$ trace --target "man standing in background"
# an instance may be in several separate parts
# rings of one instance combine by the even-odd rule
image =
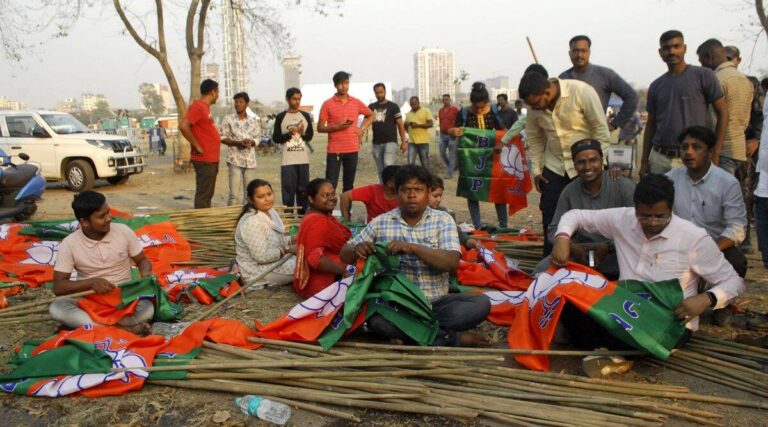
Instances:
[[[376,83],[373,88],[377,101],[369,104],[368,108],[373,112],[373,117],[372,129],[373,135],[372,148],[373,158],[375,162],[380,183],[385,184],[382,180],[382,171],[387,166],[397,164],[397,134],[399,133],[401,142],[400,147],[401,151],[405,154],[407,147],[405,136],[405,130],[400,109],[397,104],[386,99],[386,86],[382,83]]]
[[[328,134],[328,141],[325,178],[337,188],[339,175],[343,166],[343,192],[353,189],[358,161],[358,157],[361,144],[360,140],[373,119],[373,112],[359,100],[349,95],[349,80],[352,75],[342,70],[333,75],[333,83],[336,89],[334,96],[324,102],[319,112],[318,132]],[[356,127],[357,119],[362,114],[365,118],[361,127]]]
[[[229,191],[228,206],[243,205],[245,196],[245,188],[250,181],[256,178],[256,170],[257,164],[255,147],[258,143],[261,132],[259,121],[256,116],[248,116],[246,111],[251,100],[246,92],[240,92],[233,96],[235,113],[225,116],[222,125],[222,139],[221,143],[228,146],[226,162],[228,167]]]
[[[604,113],[607,109],[609,100],[613,92],[622,99],[623,103],[618,114],[608,123],[610,130],[624,127],[636,111],[638,103],[638,96],[632,87],[614,71],[609,68],[593,64],[589,62],[591,51],[591,39],[585,35],[576,35],[569,41],[569,54],[573,67],[563,72],[559,77],[563,79],[573,79],[582,81],[592,86],[597,93]]]
[[[410,101],[411,111],[406,114],[406,127],[409,131],[410,139],[408,146],[408,151],[407,160],[408,164],[415,164],[417,156],[423,167],[428,168],[429,162],[429,134],[428,129],[433,126],[433,120],[431,112],[426,108],[421,107],[418,96],[411,96]]]
[[[191,147],[191,161],[195,170],[196,187],[194,201],[194,209],[210,208],[212,198],[214,194],[220,156],[221,137],[214,123],[210,110],[210,106],[216,103],[219,95],[218,83],[210,79],[205,79],[200,86],[201,98],[192,102],[179,126],[179,130],[190,143]]]
[[[449,94],[443,94],[442,99],[443,107],[439,109],[438,114],[440,130],[439,139],[439,144],[438,148],[440,157],[448,170],[446,178],[451,179],[456,168],[456,160],[457,140],[450,135],[447,131],[452,127],[459,109],[453,105]]]

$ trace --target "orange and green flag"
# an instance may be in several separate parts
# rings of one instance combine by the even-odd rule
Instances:
[[[503,145],[500,151],[496,152],[495,147],[504,135],[503,131],[468,128],[463,128],[463,135],[458,138],[457,151],[460,175],[457,187],[457,195],[471,200],[508,204],[510,213],[515,213],[527,206],[527,194],[532,190],[532,183],[526,160],[523,142],[519,135],[515,136],[508,145]]]

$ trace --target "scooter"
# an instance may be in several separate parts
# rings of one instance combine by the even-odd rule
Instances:
[[[15,222],[21,222],[31,217],[37,211],[37,201],[41,199],[46,187],[46,181],[41,174],[41,167],[33,163],[28,163],[30,157],[24,153],[19,153],[18,157],[26,163],[16,165],[6,153],[0,148],[0,223]]]

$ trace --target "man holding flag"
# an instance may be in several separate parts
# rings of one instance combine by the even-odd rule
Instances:
[[[429,203],[433,178],[426,168],[407,164],[399,169],[395,179],[398,197],[399,208],[378,216],[359,234],[351,239],[341,251],[341,260],[348,264],[353,264],[359,259],[373,255],[376,251],[375,245],[380,242],[388,242],[388,253],[400,256],[399,271],[419,289],[430,302],[432,310],[438,322],[438,332],[432,344],[439,346],[474,346],[487,342],[487,337],[467,331],[483,321],[490,311],[490,301],[482,294],[448,294],[449,284],[449,273],[456,270],[462,255],[455,223],[447,212],[431,209]],[[377,314],[368,318],[368,326],[375,332],[396,342],[403,342],[409,337],[383,316]]]
[[[135,262],[142,278],[152,275],[151,263],[144,254],[141,243],[131,229],[123,224],[113,224],[109,206],[101,193],[86,191],[77,195],[72,203],[72,207],[80,228],[62,240],[59,246],[54,272],[54,281],[53,292],[58,296],[67,295],[91,290],[105,297],[121,293],[117,285],[131,280],[131,259]],[[98,326],[102,324],[84,309],[82,300],[65,298],[58,299],[51,304],[49,311],[53,319],[72,329],[87,325]],[[149,324],[155,312],[153,301],[146,299],[140,299],[126,307],[122,317],[117,322],[117,326],[137,334],[146,335],[150,329]],[[73,270],[76,274],[76,279],[72,280]]]
[[[617,253],[620,272],[619,280],[639,280],[656,282],[678,278],[685,299],[673,309],[676,317],[685,323],[690,331],[698,330],[698,316],[709,307],[721,309],[745,291],[744,283],[705,230],[673,214],[675,186],[665,175],[649,174],[643,178],[637,186],[634,195],[634,208],[629,207],[599,210],[571,210],[563,215],[558,226],[551,258],[553,263],[559,266],[565,266],[571,251],[570,238],[577,231],[596,233],[614,241]],[[596,347],[602,344],[594,341],[601,335],[602,330],[584,314],[578,321],[569,318],[563,311],[563,325],[577,344],[582,343],[582,347]],[[705,293],[698,293],[698,285],[700,278],[714,285]]]

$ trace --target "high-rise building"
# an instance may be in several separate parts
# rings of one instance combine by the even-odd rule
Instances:
[[[220,83],[220,65],[213,63],[207,63],[202,66],[201,75],[201,80],[210,79]]]
[[[56,107],[55,107],[57,111],[68,112],[76,111],[78,108],[77,101],[74,97],[69,97],[64,99],[56,101]]]
[[[7,97],[0,96],[0,110],[15,110],[17,111],[22,110],[26,110],[30,109],[29,104],[14,100],[6,98]]]
[[[414,71],[415,85],[418,92],[419,99],[424,103],[439,99],[444,94],[450,94],[453,98],[455,95],[455,90],[454,81],[455,77],[454,54],[451,50],[435,48],[423,48],[414,54]]]
[[[105,96],[101,94],[83,93],[82,96],[82,109],[85,111],[91,111],[95,109],[97,103],[102,101],[107,102]]]
[[[485,80],[486,87],[490,89],[495,88],[509,88],[510,86],[509,82],[510,80],[508,76],[498,76]]]
[[[244,0],[221,0],[221,8],[223,20],[224,38],[224,97],[227,103],[231,101],[234,94],[242,91],[246,91],[248,82],[248,75],[247,64],[245,56],[246,48],[244,34],[244,15],[242,5]]]
[[[288,55],[283,57],[282,62],[284,77],[284,89],[286,90],[292,87],[301,88],[301,56],[297,55]]]

